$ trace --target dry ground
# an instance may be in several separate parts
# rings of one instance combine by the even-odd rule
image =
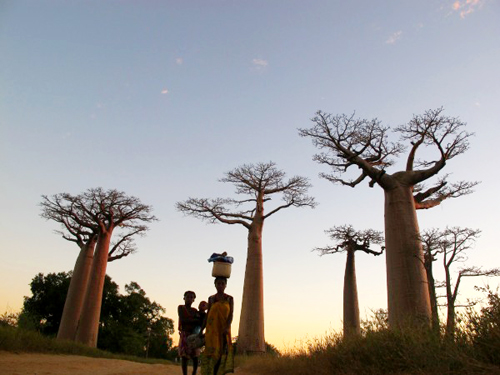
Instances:
[[[180,366],[173,365],[153,364],[146,364],[122,360],[95,358],[71,355],[55,355],[43,354],[0,352],[0,375],[88,375],[164,375],[183,375]],[[235,374],[244,375],[249,375],[242,372],[237,369]]]

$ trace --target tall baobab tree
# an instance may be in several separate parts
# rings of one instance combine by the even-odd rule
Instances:
[[[264,325],[263,290],[262,246],[262,237],[264,221],[272,215],[283,209],[291,207],[315,207],[314,198],[307,196],[307,191],[310,186],[307,178],[298,176],[285,180],[285,173],[277,168],[273,162],[244,165],[226,173],[220,181],[233,184],[236,188],[236,194],[241,194],[249,197],[241,200],[229,198],[204,199],[192,198],[176,204],[177,209],[185,214],[193,216],[212,223],[238,224],[244,226],[248,231],[248,241],[247,256],[238,339],[238,351],[245,353],[260,352],[265,352]],[[270,201],[273,195],[281,195],[282,203],[276,206],[266,214],[264,210],[264,203]]]
[[[446,192],[447,187],[446,178],[439,180],[436,185],[424,191],[415,192],[415,187],[436,175],[443,169],[448,161],[467,151],[469,145],[468,141],[472,134],[463,130],[465,123],[456,118],[443,116],[443,108],[427,111],[422,115],[415,115],[408,123],[395,128],[402,141],[408,142],[410,146],[405,169],[391,174],[386,169],[394,164],[393,158],[401,154],[405,149],[402,143],[388,141],[389,127],[385,127],[377,120],[356,119],[352,116],[327,114],[319,111],[312,120],[314,124],[312,128],[299,130],[300,136],[311,138],[314,145],[323,152],[315,155],[314,160],[331,168],[331,173],[323,173],[319,176],[332,182],[354,187],[368,178],[370,188],[377,184],[384,190],[385,229],[389,323],[391,327],[400,327],[407,324],[416,324],[422,321],[426,324],[430,324],[431,318],[430,302],[423,260],[423,255],[416,212],[417,204],[423,208],[428,203],[439,204],[440,200],[461,195],[459,190],[456,195]],[[417,152],[427,147],[432,148],[434,160],[416,160]],[[342,177],[352,166],[361,172],[352,179]],[[465,182],[454,186],[462,186],[465,191],[469,183]]]
[[[375,251],[370,248],[371,244],[380,245],[385,241],[382,232],[373,230],[357,231],[351,225],[337,226],[325,231],[332,240],[336,242],[336,246],[329,246],[314,249],[320,252],[321,255],[347,252],[347,257],[344,278],[343,303],[343,323],[344,337],[349,337],[361,334],[357,286],[355,264],[355,252],[360,251],[377,256],[382,254],[384,248],[382,245],[380,251]]]
[[[76,263],[74,272],[77,276],[71,283],[65,306],[68,316],[62,318],[66,321],[58,338],[73,339],[95,348],[97,341],[98,326],[102,301],[102,293],[106,271],[108,261],[119,259],[135,251],[133,236],[143,234],[148,228],[141,223],[148,223],[157,219],[151,213],[151,207],[143,204],[135,197],[128,197],[122,192],[115,190],[105,191],[101,188],[91,189],[82,194],[75,196],[66,193],[53,196],[52,199],[45,196],[42,205],[42,216],[48,219],[52,219],[62,224],[67,233],[63,234],[63,238],[76,242],[82,249]],[[118,240],[111,242],[113,231],[119,226]]]
[[[446,288],[447,316],[445,335],[447,338],[453,340],[455,335],[456,321],[456,303],[459,292],[459,287],[463,278],[467,277],[492,276],[500,276],[500,268],[484,269],[481,267],[471,266],[463,267],[458,270],[456,274],[456,279],[453,283],[452,268],[455,263],[463,263],[466,259],[466,252],[473,247],[480,234],[480,230],[467,228],[453,227],[451,228],[446,228],[443,232],[439,232],[439,237],[437,241],[438,252],[442,257],[443,266],[445,275],[444,287]]]
[[[58,331],[57,338],[64,340],[74,340],[81,312],[89,278],[95,245],[97,241],[97,231],[93,228],[86,227],[78,223],[81,219],[82,215],[77,213],[72,206],[70,197],[66,194],[57,194],[52,197],[43,195],[41,204],[42,210],[41,216],[48,220],[53,220],[61,224],[65,231],[59,230],[55,232],[59,234],[65,239],[76,243],[80,249],[72,274],[70,283]]]

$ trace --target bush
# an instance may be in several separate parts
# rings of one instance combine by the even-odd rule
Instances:
[[[481,309],[480,313],[470,308],[466,311],[466,323],[463,329],[459,333],[461,337],[469,342],[472,346],[474,355],[480,360],[489,363],[500,366],[500,298],[498,291],[494,292],[487,288],[483,290],[487,293],[488,304]]]

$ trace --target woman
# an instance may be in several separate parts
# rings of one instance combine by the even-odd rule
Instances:
[[[216,277],[214,282],[217,293],[209,297],[207,316],[201,330],[206,328],[205,339],[205,349],[202,355],[202,375],[221,375],[234,372],[234,361],[230,327],[232,322],[234,306],[233,297],[224,293],[227,283],[227,278],[223,277]]]
[[[179,355],[181,358],[181,364],[183,375],[187,375],[188,360],[192,358],[193,366],[193,375],[196,375],[198,364],[198,358],[200,354],[200,349],[194,349],[189,346],[187,342],[187,337],[193,334],[197,326],[200,327],[200,317],[197,310],[191,306],[193,303],[196,297],[195,293],[191,291],[186,291],[184,294],[185,305],[178,305],[179,327],[179,332],[180,336],[178,348]]]

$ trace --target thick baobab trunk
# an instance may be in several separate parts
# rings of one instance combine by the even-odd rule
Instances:
[[[248,249],[243,291],[242,304],[238,337],[238,352],[247,354],[256,353],[265,353],[264,324],[263,293],[263,273],[262,250],[262,240],[263,220],[254,220],[248,235]]]
[[[68,291],[58,332],[57,338],[61,340],[75,340],[78,325],[86,292],[92,264],[93,257],[96,241],[96,236],[81,246],[81,250],[75,264]]]
[[[388,300],[389,325],[393,328],[401,328],[406,325],[425,324],[429,325],[431,320],[431,312],[428,287],[424,266],[422,246],[419,237],[419,230],[414,201],[411,188],[400,185],[394,188],[385,190],[385,221]]]
[[[103,292],[108,258],[108,253],[111,236],[111,231],[100,233],[92,265],[90,278],[78,327],[76,337],[76,341],[80,342],[91,347],[96,347]]]
[[[347,250],[347,258],[344,279],[344,287],[343,302],[344,304],[343,317],[344,337],[359,335],[360,333],[360,326],[359,309],[357,289],[355,266],[355,250]]]

